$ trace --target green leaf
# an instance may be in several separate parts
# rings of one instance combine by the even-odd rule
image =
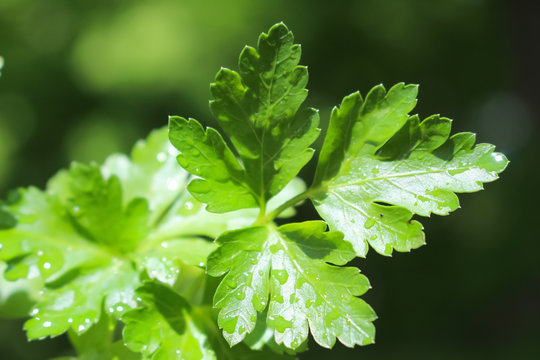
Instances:
[[[4,59],[1,55],[0,58],[0,77],[2,74],[2,70],[4,66]]]
[[[17,224],[17,220],[11,213],[4,209],[0,208],[0,230],[3,230],[12,228],[16,226]]]
[[[123,315],[122,320],[125,324],[123,335],[126,345],[132,350],[141,353],[151,359],[157,360],[162,359],[196,360],[207,359],[216,359],[214,351],[208,346],[205,335],[192,319],[190,305],[174,291],[162,285],[155,283],[147,283],[137,290],[137,295],[142,299],[143,307],[133,310]]]
[[[215,99],[209,104],[218,122],[230,139],[242,162],[242,167],[217,132],[210,127],[205,133],[196,121],[173,118],[171,122],[171,141],[182,153],[179,157],[180,164],[193,174],[201,177],[190,184],[189,189],[198,199],[209,204],[209,211],[221,212],[260,205],[264,206],[267,200],[280,192],[298,173],[311,158],[314,152],[309,147],[318,136],[318,112],[313,109],[298,110],[307,96],[306,84],[308,79],[307,68],[298,65],[301,53],[300,46],[295,44],[292,33],[282,24],[277,24],[259,38],[258,49],[247,47],[242,51],[239,61],[239,72],[222,68],[210,88]]]
[[[244,171],[232,152],[216,130],[209,128],[205,131],[201,125],[194,119],[186,120],[180,117],[171,117],[169,125],[170,133],[169,137],[171,142],[180,152],[177,158],[181,166],[192,174],[202,177],[204,179],[195,179],[190,183],[188,188],[193,196],[202,202],[208,203],[208,211],[220,213],[246,208],[257,207],[256,194],[253,194],[246,183]]]
[[[382,255],[391,255],[393,249],[404,252],[425,244],[421,223],[411,219],[414,214],[428,216],[432,213],[443,216],[460,207],[456,193],[482,190],[482,183],[496,180],[508,163],[504,155],[494,152],[494,146],[487,144],[475,144],[475,134],[463,133],[450,136],[450,120],[434,115],[420,122],[417,116],[407,116],[416,103],[417,86],[398,84],[386,92],[382,86],[374,87],[364,101],[358,92],[344,98],[340,108],[333,109],[330,125],[320,157],[312,193],[312,199],[320,215],[328,222],[330,229],[342,231],[347,241],[351,242],[358,256],[365,256],[369,245]]]
[[[175,359],[181,360],[224,359],[246,360],[251,359],[292,359],[293,357],[286,355],[279,355],[268,350],[254,351],[241,344],[232,348],[225,344],[215,324],[213,313],[208,307],[191,306],[186,300],[169,287],[153,282],[147,282],[136,291],[142,306],[124,314],[121,319],[125,324],[123,336],[127,346],[134,351],[142,353],[146,359],[158,360],[162,359],[166,360]]]
[[[181,268],[188,266],[204,266],[207,256],[216,246],[201,237],[240,227],[254,221],[256,213],[233,213],[236,217],[208,213],[185,189],[190,175],[178,167],[175,158],[177,152],[168,141],[166,129],[152,133],[148,139],[137,144],[132,153],[133,161],[121,155],[115,155],[107,160],[105,166],[73,164],[69,170],[62,170],[49,182],[46,191],[30,188],[19,191],[19,199],[1,206],[8,225],[0,230],[0,260],[8,264],[3,276],[10,281],[22,279],[39,283],[42,293],[31,314],[33,318],[25,324],[30,339],[59,335],[71,328],[76,334],[84,333],[101,318],[103,305],[109,317],[116,318],[125,311],[136,306],[134,291],[141,283],[139,272],[143,271],[151,278],[171,284],[178,284]],[[193,276],[186,269],[183,276]]]
[[[6,268],[6,264],[0,262],[0,316],[7,318],[25,318],[33,305],[39,298],[39,291],[43,286],[41,279],[21,279],[14,281],[8,281],[4,279],[4,272]]]
[[[29,339],[33,339],[59,335],[70,329],[77,334],[81,334],[87,331],[93,324],[97,323],[102,315],[102,307],[105,307],[110,315],[118,316],[127,310],[136,306],[134,290],[139,284],[138,274],[127,264],[118,262],[94,270],[88,274],[78,276],[67,284],[56,289],[53,287],[44,292],[42,298],[32,311],[33,318],[27,321],[24,326]]]
[[[149,231],[149,213],[147,200],[140,198],[134,198],[124,206],[121,182],[115,175],[105,180],[98,166],[74,163],[68,172],[61,172],[57,177],[53,178],[49,191],[56,195],[62,192],[69,210],[69,214],[88,236],[94,241],[117,249],[122,252],[131,251],[137,247],[138,241],[146,236]]]
[[[205,266],[207,257],[216,247],[212,242],[199,238],[180,238],[162,242],[160,246],[152,249],[140,255],[139,264],[142,269],[147,269],[150,278],[155,279],[167,284],[172,285],[176,282],[177,276],[179,274],[181,264],[203,267]]]
[[[287,224],[276,229],[271,225],[246,228],[225,233],[216,240],[221,246],[208,257],[208,273],[212,276],[224,276],[214,296],[214,306],[219,309],[218,325],[224,330],[223,334],[231,345],[237,344],[255,329],[258,314],[268,308],[267,325],[274,329],[275,342],[292,349],[300,347],[307,339],[309,328],[317,343],[325,347],[332,347],[337,337],[346,346],[373,343],[374,329],[372,322],[376,318],[373,310],[362,300],[356,297],[366,292],[370,287],[367,279],[355,268],[344,268],[326,264],[330,262],[341,266],[356,256],[351,246],[343,240],[340,232],[324,232],[326,224],[319,221]]]
[[[86,360],[99,360],[103,359],[126,360],[137,360],[142,359],[140,355],[129,350],[123,343],[123,341],[115,341],[116,320],[111,319],[108,315],[102,314],[100,321],[88,331],[83,334],[78,335],[72,331],[69,332],[69,340],[73,345],[77,352],[78,356],[71,359]]]
[[[150,223],[156,225],[168,211],[180,195],[184,193],[190,177],[188,173],[180,169],[175,158],[178,152],[168,140],[168,128],[162,128],[151,132],[147,139],[137,141],[129,157],[122,154],[114,154],[107,158],[101,170],[106,180],[115,175],[121,181],[124,198],[124,203],[126,204],[136,198],[147,198],[150,212]]]

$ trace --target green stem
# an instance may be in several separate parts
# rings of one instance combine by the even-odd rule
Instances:
[[[257,220],[255,224],[260,224],[267,223],[272,221],[284,211],[289,208],[295,206],[299,203],[305,200],[322,191],[322,188],[318,187],[319,188],[311,188],[301,193],[290,199],[271,212],[265,216]]]

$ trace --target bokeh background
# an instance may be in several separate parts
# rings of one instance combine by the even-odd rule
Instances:
[[[540,119],[538,18],[538,2],[522,0],[354,0],[324,1],[302,0],[228,0],[0,0],[0,53],[6,61],[0,82],[0,196],[16,186],[43,185],[49,177],[72,161],[102,161],[110,152],[127,152],[136,139],[143,137],[152,129],[166,125],[168,115],[193,116],[208,125],[215,125],[208,108],[209,84],[220,66],[235,68],[237,57],[244,44],[255,45],[258,34],[276,22],[285,21],[303,47],[303,64],[309,65],[310,77],[308,105],[320,108],[323,129],[333,106],[344,96],[359,89],[363,94],[379,82],[389,87],[399,81],[421,84],[417,112],[423,117],[436,112],[454,119],[454,131],[477,131],[479,141],[493,143],[512,160],[501,180],[486,186],[488,191],[460,196],[462,208],[451,216],[423,219],[429,244],[415,251],[386,259],[373,253],[356,263],[372,281],[373,289],[364,297],[378,312],[376,345],[351,350],[338,345],[332,354],[313,345],[300,359],[536,359],[540,358],[540,238],[538,234],[539,124]],[[46,359],[63,353],[68,342],[63,338],[27,344],[18,319],[0,321],[0,359]],[[308,204],[301,209],[300,218],[317,216]],[[301,174],[307,178],[314,172],[313,165]]]

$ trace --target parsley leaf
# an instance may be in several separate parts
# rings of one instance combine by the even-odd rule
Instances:
[[[276,342],[292,349],[300,347],[307,339],[309,328],[318,344],[332,348],[337,336],[346,346],[373,343],[374,329],[372,322],[376,318],[373,310],[362,300],[356,297],[366,292],[370,286],[368,281],[357,269],[332,266],[326,262],[342,265],[356,256],[349,243],[343,241],[340,232],[324,232],[327,224],[317,221],[282,225],[279,229],[271,225],[246,228],[225,233],[216,240],[220,247],[208,257],[208,273],[213,276],[224,276],[215,294],[214,306],[219,309],[218,325],[224,330],[223,334],[231,345],[237,344],[255,328],[258,313],[268,308],[267,325],[273,328]]]
[[[134,198],[124,206],[121,181],[114,174],[106,180],[96,164],[88,165],[74,163],[68,171],[62,171],[53,179],[50,187],[51,191],[65,197],[65,202],[68,208],[68,214],[80,228],[91,240],[116,249],[122,252],[133,251],[137,246],[139,240],[144,238],[149,233],[149,212],[147,200],[143,198]]]
[[[444,216],[460,206],[455,192],[474,192],[482,189],[482,183],[497,180],[497,175],[508,165],[504,155],[494,152],[494,146],[487,144],[474,145],[476,136],[470,133],[461,133],[450,136],[450,120],[434,115],[420,122],[417,116],[407,116],[416,103],[417,86],[398,84],[387,92],[381,85],[371,90],[364,101],[358,92],[345,97],[340,107],[333,110],[327,135],[320,156],[312,194],[313,201],[319,213],[328,223],[331,229],[342,231],[359,256],[365,256],[369,244],[378,252],[384,255],[391,255],[393,249],[400,251],[409,251],[424,244],[424,234],[420,223],[411,219],[414,214],[428,216],[432,213]]]
[[[177,152],[168,141],[166,128],[151,134],[147,141],[139,142],[134,148],[131,159],[122,155],[114,155],[107,159],[104,166],[73,164],[69,170],[63,170],[50,180],[45,191],[31,187],[19,190],[19,201],[1,206],[6,225],[0,231],[0,261],[8,262],[4,275],[7,280],[29,279],[43,285],[42,292],[25,326],[30,339],[59,335],[69,329],[80,336],[101,320],[104,308],[109,316],[116,318],[129,309],[136,307],[135,290],[141,283],[141,271],[151,278],[170,284],[178,282],[181,266],[204,266],[207,256],[216,246],[201,237],[244,226],[254,220],[256,215],[248,212],[223,215],[211,214],[184,190],[190,175],[178,169],[175,158]],[[194,223],[199,224],[196,229],[191,228]]]
[[[154,283],[147,283],[138,289],[137,293],[143,306],[130,311],[122,316],[122,320],[125,324],[123,336],[127,346],[132,350],[141,353],[151,359],[183,359],[187,360],[214,359],[215,355],[207,342],[203,332],[197,325],[191,315],[191,308],[188,302],[170,288]]]
[[[73,331],[68,332],[69,338],[78,355],[76,358],[70,358],[68,359],[87,360],[110,359],[121,360],[141,360],[141,355],[131,351],[125,346],[123,340],[115,340],[115,333],[117,329],[117,325],[116,320],[103,313],[99,321],[87,331],[81,335]]]
[[[223,140],[221,136],[216,130],[209,128],[205,131],[201,125],[194,119],[188,121],[179,117],[170,117],[170,141],[180,152],[177,158],[182,167],[193,174],[205,178],[192,180],[188,187],[189,191],[199,200],[208,204],[208,211],[223,212],[258,206],[254,196],[246,182],[244,171],[232,152]]]
[[[208,209],[215,212],[221,212],[257,206],[264,208],[267,200],[280,192],[298,173],[311,158],[314,152],[309,147],[318,136],[318,112],[313,109],[298,110],[307,96],[306,86],[308,77],[307,68],[299,65],[301,46],[294,44],[293,34],[282,24],[277,24],[259,38],[258,49],[245,47],[239,58],[239,72],[222,68],[210,88],[215,99],[209,104],[218,122],[230,139],[242,162],[238,162],[219,134],[211,128],[205,132],[198,122],[177,117],[170,118],[171,141],[180,151],[179,163],[190,172],[205,179],[195,179],[188,188],[197,199],[209,204]]]
[[[211,310],[207,307],[192,306],[176,292],[169,287],[153,282],[147,282],[136,290],[140,300],[141,306],[124,314],[121,319],[125,324],[123,332],[124,341],[131,350],[142,353],[146,358],[154,360],[167,359],[191,360],[210,359],[288,359],[292,357],[278,355],[269,351],[251,351],[244,345],[231,348],[224,343],[217,329]]]

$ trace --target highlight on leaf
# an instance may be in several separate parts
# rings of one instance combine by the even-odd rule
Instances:
[[[355,256],[351,246],[342,240],[342,234],[337,232],[325,232],[326,224],[319,221],[286,224],[278,228],[271,226],[257,226],[225,233],[216,240],[220,247],[209,256],[208,273],[213,276],[224,276],[214,296],[214,306],[219,309],[218,325],[223,328],[225,337],[231,345],[237,344],[255,328],[258,314],[268,308],[266,323],[274,331],[275,342],[295,350],[306,342],[310,330],[316,342],[325,347],[333,347],[337,337],[345,346],[364,345],[373,342],[375,313],[364,301],[356,297],[366,292],[370,287],[368,280],[356,268],[333,266],[328,264],[344,265]]]
[[[416,103],[417,86],[398,84],[386,92],[383,86],[377,86],[369,92],[364,100],[358,92],[345,97],[341,105],[333,109],[328,131],[319,159],[315,180],[310,197],[321,217],[328,222],[330,229],[344,232],[346,241],[351,242],[358,256],[365,256],[369,245],[382,255],[391,255],[393,251],[409,251],[425,243],[421,223],[412,219],[413,215],[428,216],[432,213],[439,215],[446,215],[460,206],[455,193],[472,192],[484,189],[482,183],[495,181],[508,162],[503,154],[494,152],[494,146],[487,144],[475,144],[475,135],[470,133],[460,133],[450,136],[451,120],[435,115],[431,116],[422,121],[416,115],[408,116]]]

